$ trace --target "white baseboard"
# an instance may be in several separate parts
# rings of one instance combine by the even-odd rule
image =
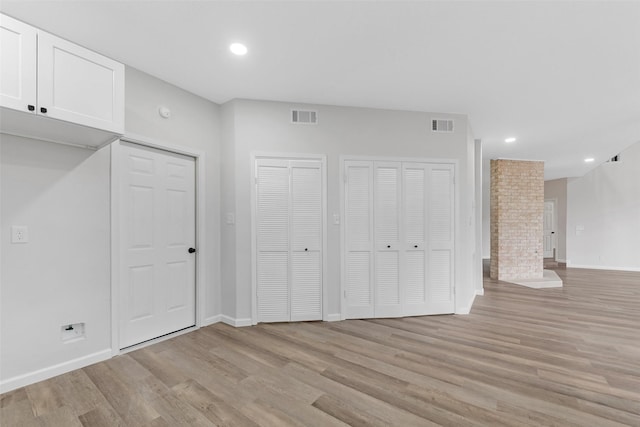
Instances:
[[[341,315],[340,313],[331,313],[333,314],[328,314],[326,319],[325,320],[329,322],[339,321],[342,320]]]
[[[567,262],[567,268],[591,269],[603,270],[622,271],[640,272],[640,268],[636,267],[620,267],[614,266],[592,265],[588,265],[574,264]]]
[[[218,323],[218,322],[222,321],[222,315],[216,315],[209,317],[205,318],[201,326],[204,327],[204,326],[208,326],[212,324]]]
[[[35,371],[0,381],[0,393],[3,393],[44,380],[75,370],[112,358],[112,350],[110,348],[98,352]]]
[[[478,289],[475,291],[475,295],[478,296],[483,296],[484,294],[484,288],[480,289]]]
[[[463,307],[456,307],[455,314],[465,315],[470,313],[472,307],[476,296],[477,295],[475,292],[469,304]]]
[[[561,263],[565,263],[565,264],[569,262],[565,259],[561,259],[557,258],[556,261],[557,262]]]
[[[482,259],[485,260],[490,260],[490,256],[485,256],[487,257],[483,256]]]
[[[238,319],[225,315],[220,315],[221,319],[220,319],[223,323],[236,327],[242,327],[251,326],[252,324],[252,319],[250,318],[242,318]]]

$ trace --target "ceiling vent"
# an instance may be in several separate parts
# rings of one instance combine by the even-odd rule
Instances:
[[[447,132],[449,133],[454,132],[454,121],[451,119],[432,119],[432,123],[431,127],[433,132]]]
[[[318,112],[313,110],[291,110],[291,123],[296,124],[317,124]]]

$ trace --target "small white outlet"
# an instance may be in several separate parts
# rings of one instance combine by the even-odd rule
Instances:
[[[12,232],[11,235],[12,236],[11,241],[13,243],[27,243],[29,240],[28,231],[28,227],[26,226],[12,226],[11,229]]]

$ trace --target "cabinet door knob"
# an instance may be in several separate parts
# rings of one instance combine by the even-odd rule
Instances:
[[[47,108],[43,107],[41,107],[40,110],[41,113],[47,113]]]
[[[35,110],[35,106],[33,105],[28,105],[28,109],[29,111],[33,111]]]
[[[306,251],[308,251],[308,248],[303,249]]]
[[[194,248],[189,248],[188,251],[190,253],[195,253],[196,251],[196,249]]]
[[[391,248],[391,245],[387,245],[387,248]]]
[[[414,245],[414,248],[418,248],[418,245]]]

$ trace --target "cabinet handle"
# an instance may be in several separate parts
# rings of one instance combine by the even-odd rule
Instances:
[[[308,248],[303,249],[306,251],[308,251]]]
[[[418,248],[418,245],[414,245],[414,248]]]
[[[33,105],[28,105],[28,109],[29,111],[33,111],[35,110],[35,106]]]
[[[47,108],[43,107],[41,107],[40,110],[41,113],[47,113]]]
[[[188,253],[195,253],[196,251],[196,249],[194,248],[189,248],[188,251]]]
[[[391,245],[387,245],[387,248],[391,248]]]

